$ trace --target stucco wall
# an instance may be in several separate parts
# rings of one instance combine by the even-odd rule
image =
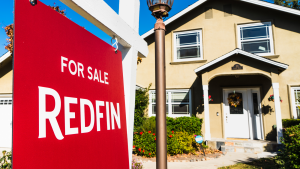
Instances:
[[[0,67],[0,94],[11,94],[12,92],[12,78],[13,74],[12,71],[12,62],[11,60],[9,61],[4,65]]]
[[[193,114],[197,114],[202,118],[203,110],[198,102],[202,99],[202,83],[198,76],[194,73],[195,69],[237,48],[237,43],[236,28],[237,24],[267,21],[273,22],[273,34],[275,54],[280,56],[272,59],[289,65],[288,69],[279,74],[280,94],[283,101],[281,105],[282,119],[291,118],[290,102],[288,90],[288,85],[300,86],[300,77],[298,74],[298,67],[300,60],[300,50],[299,46],[300,38],[300,22],[296,22],[300,16],[296,16],[243,2],[221,0],[211,0],[178,19],[166,27],[166,85],[167,89],[192,89],[193,102]],[[188,30],[193,30],[196,29],[202,29],[203,37],[203,57],[206,62],[200,63],[178,64],[172,64],[173,57],[172,38],[173,32]],[[149,45],[149,54],[138,67],[137,72],[137,83],[145,87],[151,82],[153,90],[155,87],[155,64],[154,56],[155,52],[154,45],[154,36],[152,35],[145,39]],[[215,111],[219,111],[217,107],[221,107],[220,104],[210,104],[211,122],[211,131],[212,137],[222,137],[222,133],[219,132],[221,127],[219,124],[213,125],[220,117],[215,117]],[[272,126],[276,124],[274,112],[264,116],[265,138],[271,130]],[[225,17],[222,6],[226,4],[232,4],[232,15]],[[213,19],[205,19],[204,9],[210,6],[213,8]],[[262,103],[269,104],[267,99],[273,92],[271,87],[263,98]],[[208,93],[214,95],[215,92],[211,87]],[[217,94],[213,99],[219,99]]]

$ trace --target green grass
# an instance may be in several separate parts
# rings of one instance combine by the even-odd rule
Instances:
[[[217,168],[220,169],[230,169],[228,168],[233,169],[274,169],[278,168],[276,166],[273,158],[261,158],[263,159],[259,159],[248,163],[239,163],[234,165],[223,167]]]

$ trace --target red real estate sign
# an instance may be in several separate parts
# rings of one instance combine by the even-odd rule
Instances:
[[[129,168],[125,107],[121,52],[115,53],[114,48],[65,17],[39,1],[33,7],[28,0],[15,0],[15,22],[14,59],[13,68],[14,77],[13,102],[13,169],[67,169],[79,168],[92,169],[96,168],[115,169]]]

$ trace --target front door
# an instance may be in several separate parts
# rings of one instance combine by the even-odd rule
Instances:
[[[224,90],[224,103],[225,107],[224,111],[225,115],[225,134],[227,138],[250,138],[248,111],[248,104],[247,90],[241,89],[237,90],[227,89],[229,90]]]
[[[12,146],[12,99],[10,98],[0,98],[0,147],[3,148],[11,148]]]

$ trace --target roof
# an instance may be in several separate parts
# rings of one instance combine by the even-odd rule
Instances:
[[[10,55],[11,57],[11,53],[9,52],[6,53],[0,57],[0,63],[1,63],[7,59],[7,57],[8,59]]]
[[[194,70],[196,74],[204,69],[209,67],[231,56],[236,54],[240,54],[254,59],[259,60],[263,62],[268,63],[272,65],[274,65],[283,69],[287,69],[288,67],[288,65],[283,63],[272,60],[261,56],[259,56],[255,54],[247,52],[238,48],[220,57],[205,64],[201,66]]]
[[[258,0],[237,0],[240,1],[245,2],[268,8],[292,14],[300,16],[300,10],[293,9],[291,8],[278,5],[271,3]],[[168,19],[164,22],[166,26],[167,25],[171,23],[185,14],[196,8],[208,0],[198,0],[198,1],[191,5],[186,8]],[[149,36],[154,33],[154,29],[152,29],[142,35],[142,38],[146,38]]]

